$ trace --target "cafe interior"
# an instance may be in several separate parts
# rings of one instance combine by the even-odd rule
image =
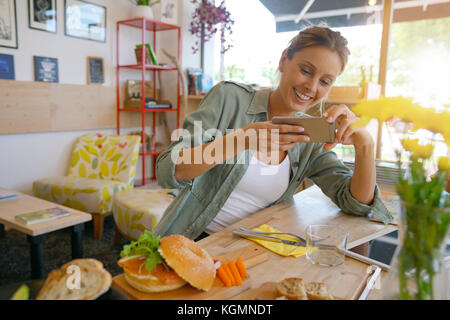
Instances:
[[[450,0],[154,0],[0,0],[0,300],[429,300],[450,300]],[[253,128],[270,128],[271,139],[287,137],[289,144],[270,145],[279,162],[262,162],[261,140],[253,148],[239,140]],[[298,47],[291,56],[288,49],[306,30],[327,30],[334,38],[332,46],[320,42]],[[337,44],[344,38],[348,54],[344,63]],[[227,136],[238,140],[229,151]]]

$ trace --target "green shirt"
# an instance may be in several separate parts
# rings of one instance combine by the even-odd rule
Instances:
[[[158,182],[163,188],[178,189],[179,193],[166,210],[162,218],[154,230],[155,234],[163,236],[170,234],[181,234],[193,239],[200,235],[215,217],[247,170],[253,151],[247,150],[237,155],[231,163],[219,164],[201,175],[189,181],[182,181],[174,177],[175,165],[181,150],[193,147],[213,141],[215,138],[210,129],[218,129],[224,136],[227,129],[240,129],[251,123],[268,121],[267,111],[271,89],[255,90],[248,86],[232,82],[226,81],[215,85],[200,103],[198,110],[188,115],[184,120],[183,129],[190,133],[189,138],[181,137],[170,145],[158,158],[156,164],[156,175]],[[350,192],[350,184],[353,172],[341,162],[333,151],[324,151],[322,143],[299,143],[288,152],[290,163],[290,176],[288,188],[280,198],[269,206],[291,199],[305,178],[309,178],[344,212],[361,216],[371,213],[385,223],[391,222],[393,218],[382,202],[378,186],[376,186],[373,205],[366,205],[353,198]],[[201,131],[194,126],[194,121],[202,121]]]

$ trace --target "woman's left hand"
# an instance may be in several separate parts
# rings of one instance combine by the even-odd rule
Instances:
[[[351,126],[358,118],[346,105],[342,104],[338,105],[334,105],[326,111],[323,115],[329,123],[335,122],[335,126],[337,130],[336,135],[336,139],[334,143],[326,143],[323,150],[327,151],[335,147],[339,143],[346,145],[353,145],[355,146],[373,143],[373,140],[369,132],[364,128],[357,128],[353,129]]]

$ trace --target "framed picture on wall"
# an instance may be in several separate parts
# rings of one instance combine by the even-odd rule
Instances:
[[[15,80],[14,59],[14,55],[0,54],[0,79]]]
[[[87,80],[88,84],[100,84],[104,83],[104,62],[103,58],[99,57],[87,57]]]
[[[17,27],[16,10],[16,4],[15,0],[0,0],[0,46],[3,47],[13,48],[17,49],[18,47]]]
[[[68,36],[84,39],[102,42],[106,42],[106,7],[96,4],[81,0],[65,0],[65,34]]]
[[[176,25],[177,25],[178,21],[177,20],[177,10],[178,12],[177,4],[177,0],[161,0],[161,21],[169,24]]]
[[[48,32],[53,33],[57,33],[57,21],[56,0],[28,0],[29,26],[30,28],[34,29]]]
[[[56,58],[42,57],[38,56],[34,56],[35,81],[46,82],[53,82],[58,83],[59,81],[58,60]]]

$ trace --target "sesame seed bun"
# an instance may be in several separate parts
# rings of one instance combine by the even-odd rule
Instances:
[[[213,260],[209,254],[196,243],[192,240],[182,235],[170,235],[161,239],[160,246],[158,250],[168,265],[183,279],[196,288],[207,291],[212,287],[215,277],[215,269]]]

